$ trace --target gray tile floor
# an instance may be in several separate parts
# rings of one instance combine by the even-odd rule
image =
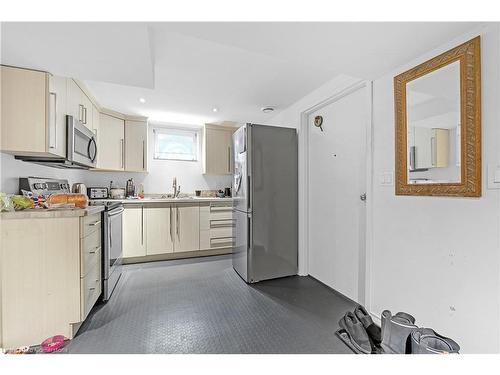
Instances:
[[[354,303],[310,277],[290,277],[248,285],[233,271],[230,256],[213,257],[125,266],[122,277],[110,301],[96,306],[91,313],[77,335],[66,347],[68,353],[350,353],[349,349],[335,336],[334,332],[338,327],[338,321],[345,312],[354,307]]]

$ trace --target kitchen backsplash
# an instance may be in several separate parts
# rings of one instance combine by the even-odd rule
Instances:
[[[194,190],[216,190],[231,186],[232,179],[230,175],[220,176],[203,175],[201,162],[163,161],[154,161],[149,163],[149,174],[121,172],[101,172],[93,171],[60,169],[42,166],[32,163],[17,160],[11,155],[0,153],[1,165],[0,175],[1,179],[0,192],[18,193],[18,178],[32,176],[40,177],[63,178],[68,179],[70,183],[82,182],[89,186],[103,186],[108,187],[111,179],[116,186],[125,187],[127,179],[133,178],[137,186],[142,183],[147,194],[157,194],[170,193],[172,189],[172,183],[173,177],[177,177],[177,181],[181,188],[182,193],[194,194]]]

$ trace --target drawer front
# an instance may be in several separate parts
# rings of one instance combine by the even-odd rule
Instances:
[[[210,247],[211,249],[215,248],[226,247],[232,247],[235,245],[235,241],[233,237],[224,237],[222,238],[211,238],[210,241]]]
[[[211,228],[210,231],[210,238],[213,239],[219,238],[232,237],[233,235],[233,228],[231,227],[223,227],[219,228]]]
[[[80,234],[81,238],[85,237],[91,234],[97,230],[101,228],[101,214],[99,213],[97,214],[88,216],[84,216],[81,220],[81,229]]]
[[[101,227],[87,236],[81,239],[81,256],[80,269],[81,273],[80,277],[84,277],[95,264],[101,261]]]
[[[97,262],[89,271],[85,277],[81,279],[81,309],[82,321],[85,319],[92,308],[97,301],[101,293],[101,263]],[[100,251],[97,252],[100,254]]]
[[[210,220],[228,220],[233,218],[233,216],[232,209],[229,211],[211,211],[210,214]]]

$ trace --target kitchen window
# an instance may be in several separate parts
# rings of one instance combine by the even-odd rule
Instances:
[[[154,136],[154,159],[159,160],[172,160],[197,161],[198,139],[198,130],[189,130],[170,128],[153,128]]]

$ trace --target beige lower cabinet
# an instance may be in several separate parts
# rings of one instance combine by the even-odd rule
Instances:
[[[194,203],[149,203],[144,204],[132,203],[126,205],[123,217],[123,258],[138,258],[156,256],[166,254],[197,252],[201,250],[219,250],[230,249],[234,244],[234,221],[232,215],[232,202],[198,202]],[[133,259],[133,261],[140,261],[140,259]]]
[[[145,234],[146,236],[145,219],[145,210],[143,205],[126,205],[123,214],[123,258],[146,256],[146,241]]]
[[[175,217],[174,240],[174,252],[196,251],[200,249],[199,242],[199,205],[185,204],[180,203],[175,205]]]
[[[100,213],[92,216],[81,217],[1,219],[1,316],[0,347],[7,349],[27,345],[37,345],[47,338],[56,335],[62,335],[71,339],[101,294],[101,264],[100,260],[101,244]]]
[[[146,255],[152,255],[171,253],[174,251],[174,232],[175,220],[173,216],[175,209],[170,205],[164,205],[156,207],[145,207],[146,223],[146,236],[147,240]]]
[[[203,250],[227,248],[234,246],[234,221],[232,213],[232,202],[211,202],[210,204],[201,206],[200,209],[200,248]]]

